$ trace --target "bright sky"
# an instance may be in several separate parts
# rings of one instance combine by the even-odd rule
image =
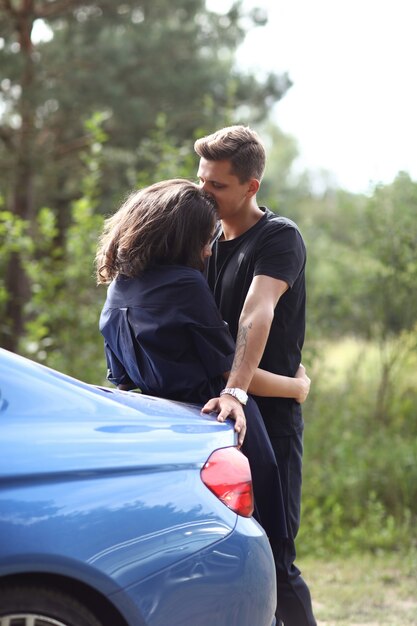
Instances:
[[[405,170],[417,181],[417,0],[257,0],[244,0],[244,7],[258,6],[268,10],[269,24],[249,33],[239,55],[240,64],[251,69],[287,71],[294,84],[274,110],[274,117],[283,131],[291,134],[297,139],[301,156],[297,167],[316,171],[323,169],[333,172],[331,178],[339,186],[354,192],[371,191],[376,182],[391,183],[399,170]],[[209,5],[221,12],[225,10],[225,0],[210,0]]]

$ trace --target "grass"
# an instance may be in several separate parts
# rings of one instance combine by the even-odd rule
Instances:
[[[305,513],[299,538],[299,559],[297,563],[310,587],[318,626],[417,626],[417,534],[412,525],[416,515],[415,483],[416,433],[416,372],[417,365],[416,336],[414,332],[386,343],[382,349],[350,337],[337,342],[324,342],[319,348],[316,369],[310,372],[313,380],[312,395],[305,408],[306,421],[303,499]],[[377,402],[382,380],[386,394],[380,407]],[[334,546],[336,551],[327,558],[327,546]],[[360,545],[369,546],[369,552],[359,553],[360,549]],[[388,366],[389,379],[383,378],[384,366]],[[371,552],[372,547],[380,546],[381,552]],[[414,546],[407,554],[404,544]]]
[[[417,552],[405,556],[391,553],[374,555],[352,555],[348,558],[337,557],[326,561],[308,557],[298,563],[311,590],[315,615],[319,626],[412,626],[417,624]]]
[[[360,369],[362,378],[371,381],[379,374],[381,366],[381,356],[385,359],[396,360],[392,358],[401,354],[396,372],[400,377],[401,384],[415,387],[415,381],[414,372],[417,365],[417,356],[415,348],[415,332],[410,332],[384,342],[383,353],[376,344],[362,339],[348,336],[336,341],[323,341],[319,346],[322,358],[320,377],[326,375],[331,386],[340,386],[351,371]]]

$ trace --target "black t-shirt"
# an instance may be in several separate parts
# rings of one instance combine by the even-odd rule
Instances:
[[[302,237],[297,227],[291,220],[276,215],[264,207],[265,215],[251,228],[240,236],[230,241],[220,241],[218,236],[213,245],[213,253],[208,262],[207,277],[222,317],[229,325],[232,336],[236,339],[240,314],[248,291],[254,276],[263,275],[282,280],[288,284],[289,288],[279,300],[264,353],[259,367],[275,373],[293,377],[301,361],[301,354],[305,333],[305,274],[306,252]],[[301,429],[303,425],[301,407],[296,401],[289,399],[256,397],[270,436],[289,435]]]

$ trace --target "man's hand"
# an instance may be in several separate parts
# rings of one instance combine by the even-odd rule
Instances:
[[[295,398],[296,401],[301,404],[305,401],[309,393],[310,389],[311,381],[309,377],[307,376],[305,368],[301,363],[295,375],[296,380],[299,384],[299,390],[298,394]]]
[[[209,400],[202,409],[202,413],[218,412],[217,420],[220,422],[224,422],[227,416],[235,421],[234,431],[238,433],[238,448],[242,446],[246,432],[246,420],[243,408],[239,401],[232,396],[225,394],[225,395]]]

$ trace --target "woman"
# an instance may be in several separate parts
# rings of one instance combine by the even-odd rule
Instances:
[[[115,214],[106,221],[96,257],[98,283],[111,283],[100,319],[100,329],[104,337],[109,380],[122,389],[140,388],[143,393],[201,404],[220,394],[233,360],[235,346],[227,326],[223,321],[202,272],[205,258],[211,254],[210,243],[216,222],[216,206],[214,200],[192,182],[176,179],[158,183],[132,194]],[[278,469],[265,427],[255,402],[250,397],[245,410],[236,420],[235,429],[239,433],[238,440],[251,465],[256,505],[256,516],[270,537],[283,537],[286,533]],[[308,392],[309,382],[301,366],[297,378],[287,378],[258,370],[248,391],[261,396],[294,397],[303,402]]]

